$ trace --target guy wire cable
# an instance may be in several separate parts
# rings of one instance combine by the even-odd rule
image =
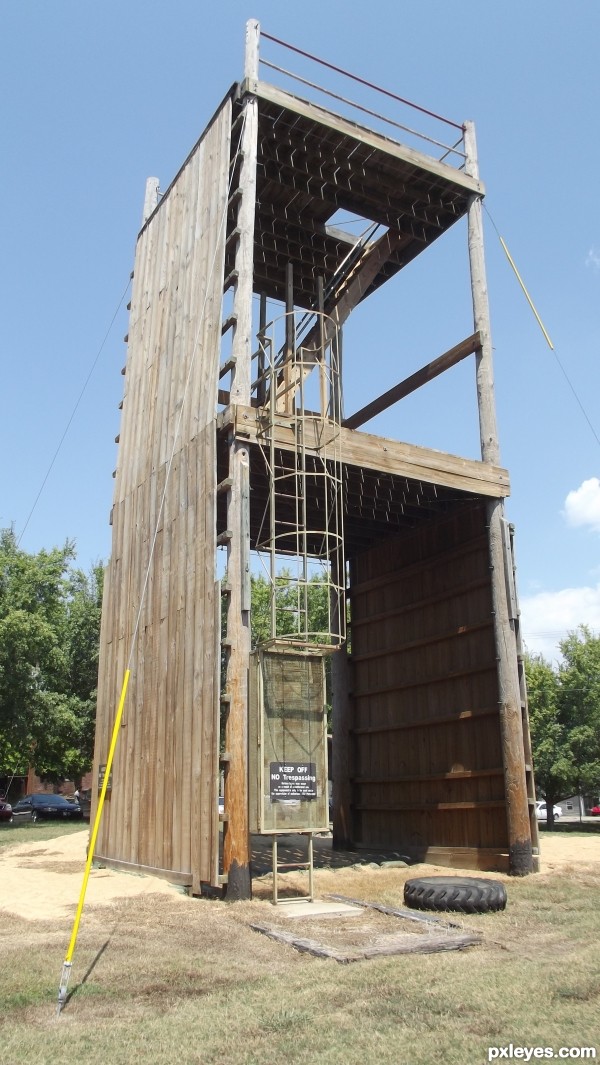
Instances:
[[[37,505],[69,430],[97,364],[122,305],[131,283],[130,277],[111,320],[105,335],[78,396],[66,426],[60,439],[29,513],[17,541],[17,547],[19,546]]]
[[[585,419],[596,441],[600,447],[600,438],[562,363],[530,295],[505,242],[498,229],[487,207],[484,202],[485,210],[498,237],[505,254],[543,334],[546,341],[553,354],[560,369]]]
[[[234,171],[232,166],[222,215],[217,234],[213,258],[207,274],[204,298],[198,319],[198,324],[190,358],[190,363],[183,391],[162,493],[150,549],[149,557],[130,645],[105,771],[86,860],[85,870],[69,946],[63,964],[58,994],[57,1016],[67,1002],[68,986],[72,968],[72,959],[76,945],[80,921],[83,909],[105,797],[117,743],[131,671],[131,666],[136,643],[160,525],[176,448],[178,442],[190,380],[196,357],[218,251],[221,234],[226,222],[229,199]],[[239,154],[247,117],[244,114],[236,156]]]

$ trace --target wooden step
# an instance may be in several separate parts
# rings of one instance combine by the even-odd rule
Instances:
[[[220,367],[219,374],[219,379],[223,378],[226,374],[234,369],[236,365],[237,360],[235,356],[232,356],[226,360],[226,362]]]
[[[239,277],[239,273],[238,270],[234,269],[227,275],[224,281],[223,290],[225,292],[229,290],[232,286],[236,285]]]
[[[237,322],[237,315],[234,311],[222,322],[221,333],[222,336],[226,334],[228,330],[236,326]]]

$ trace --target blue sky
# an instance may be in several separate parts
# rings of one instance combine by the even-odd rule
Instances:
[[[600,449],[509,268],[490,218],[507,242],[570,380],[600,436],[600,217],[597,206],[600,167],[598,50],[600,7],[595,0],[483,3],[472,0],[373,3],[354,7],[332,0],[289,6],[269,1],[212,5],[106,0],[100,5],[83,0],[3,0],[0,52],[0,104],[3,135],[1,243],[2,367],[0,522],[21,532],[96,357],[92,376],[21,542],[31,552],[75,538],[81,567],[109,555],[111,504],[127,326],[126,297],[147,176],[157,175],[165,189],[231,83],[242,76],[245,20],[256,16],[265,30],[457,121],[475,120],[482,178],[486,186],[486,245],[501,456],[513,482],[507,513],[515,525],[523,627],[528,647],[556,658],[556,640],[583,621],[600,631]],[[357,311],[346,337],[346,412],[351,412],[472,332],[465,229],[462,223]],[[370,431],[478,458],[473,362],[468,360],[367,426]],[[331,76],[321,68],[318,80],[327,87]]]

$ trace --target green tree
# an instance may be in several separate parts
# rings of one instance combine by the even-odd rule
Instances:
[[[593,636],[589,627],[583,625],[561,642],[560,647],[563,660],[558,669],[560,717],[569,733],[569,745],[573,767],[574,790],[579,794],[588,795],[597,794],[600,787],[600,637]]]
[[[525,662],[534,767],[537,785],[546,800],[549,826],[553,824],[552,805],[571,794],[594,795],[600,788],[600,637],[594,637],[587,626],[581,626],[559,644],[563,660],[556,670],[540,655],[527,655]]]
[[[548,824],[553,827],[553,805],[571,792],[574,770],[568,739],[568,732],[560,717],[559,708],[559,678],[552,666],[540,655],[528,655],[525,660],[531,737],[536,784],[546,801]]]
[[[75,554],[73,543],[32,555],[19,549],[12,529],[0,531],[0,771],[23,774],[30,764],[40,776],[55,779],[79,776],[91,765],[101,598],[101,567],[96,565],[89,577],[70,566]]]
[[[275,580],[276,634],[279,637],[292,635],[298,631],[299,611],[303,611],[304,604],[301,598],[304,592],[298,590],[289,570],[282,568]],[[270,581],[264,575],[251,576],[251,626],[253,647],[265,642],[272,636],[271,589]],[[316,573],[308,582],[307,591],[307,619],[309,632],[315,635],[311,642],[318,642],[317,635],[327,633],[329,622],[329,586],[325,577]],[[303,629],[304,621],[300,617],[300,629]]]

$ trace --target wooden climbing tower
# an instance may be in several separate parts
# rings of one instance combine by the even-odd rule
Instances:
[[[136,250],[112,525],[113,538],[103,610],[95,762],[96,780],[101,779],[125,668],[131,666],[131,680],[95,855],[115,867],[150,871],[199,893],[205,885],[225,886],[230,899],[251,895],[249,773],[259,761],[249,727],[249,685],[255,666],[251,633],[251,580],[261,552],[268,554],[272,589],[277,589],[277,559],[297,564],[297,640],[285,633],[289,645],[313,643],[330,656],[333,685],[334,846],[392,849],[442,864],[526,874],[537,867],[537,829],[510,526],[503,515],[509,477],[499,462],[481,215],[484,190],[479,177],[473,125],[440,122],[451,138],[420,139],[412,128],[350,104],[347,93],[326,94],[305,76],[286,89],[287,68],[262,58],[262,44],[276,54],[300,51],[247,25],[244,78],[229,91],[173,181],[162,194],[150,179]],[[355,413],[344,410],[343,329],[354,309],[382,285],[402,286],[404,268],[456,224],[464,227],[473,307],[473,332]],[[372,435],[362,429],[371,418],[466,358],[474,364],[482,456],[478,461]],[[306,595],[317,564],[326,570],[331,609],[323,634],[308,633]],[[365,219],[361,237],[344,230],[340,211]],[[376,394],[378,352],[362,353]],[[274,604],[272,641],[279,641]]]

